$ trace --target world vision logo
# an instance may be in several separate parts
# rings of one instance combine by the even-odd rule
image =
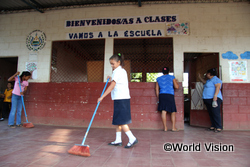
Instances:
[[[46,37],[45,33],[39,30],[35,30],[33,31],[27,36],[26,41],[26,45],[29,50],[36,51],[43,49],[44,45],[45,47],[46,41]]]

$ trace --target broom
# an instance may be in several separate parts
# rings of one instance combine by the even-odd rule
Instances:
[[[24,103],[24,99],[22,94],[21,96],[22,104],[23,106],[26,119],[26,122],[23,123],[23,127],[29,128],[33,128],[35,126],[30,122],[28,122],[28,120],[25,107]],[[20,94],[22,92],[21,87],[20,78],[18,75],[19,86],[20,90]]]
[[[82,142],[82,144],[75,144],[69,151],[68,149],[68,153],[76,155],[84,156],[89,157],[90,155],[89,149],[89,145],[84,145],[85,141],[87,136],[92,123],[98,108],[100,103],[100,101],[99,101],[96,107],[91,120],[88,127]],[[109,80],[109,77],[102,92],[101,96],[102,96],[105,90]]]

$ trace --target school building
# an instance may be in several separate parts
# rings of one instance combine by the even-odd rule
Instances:
[[[25,95],[25,103],[29,121],[35,124],[78,126],[87,127],[97,104],[97,98],[101,95],[107,76],[112,76],[112,70],[108,60],[112,54],[123,53],[125,57],[125,68],[128,74],[131,99],[131,111],[132,121],[131,128],[146,129],[162,129],[161,115],[157,110],[157,99],[155,93],[155,79],[160,73],[164,66],[168,66],[171,72],[178,80],[180,88],[175,91],[175,99],[177,107],[176,126],[184,130],[184,121],[194,126],[207,127],[211,125],[208,114],[201,98],[203,86],[198,79],[198,74],[205,74],[208,69],[216,68],[219,77],[223,82],[222,90],[223,102],[221,109],[223,129],[228,130],[250,130],[250,10],[250,1],[229,0],[203,1],[187,1],[121,1],[117,2],[113,1],[105,1],[101,3],[96,1],[92,4],[83,5],[46,7],[46,1],[40,3],[40,7],[36,9],[10,11],[0,10],[0,90],[2,94],[7,84],[7,79],[17,71],[33,70],[33,75],[29,82],[28,91]],[[112,127],[113,103],[109,94],[100,105],[91,127]],[[168,127],[171,127],[170,115],[168,115]],[[32,3],[33,7],[38,5]]]

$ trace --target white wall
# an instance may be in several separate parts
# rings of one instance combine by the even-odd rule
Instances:
[[[178,80],[182,82],[183,64],[183,56],[184,52],[219,52],[220,56],[220,64],[222,67],[222,75],[223,82],[230,82],[229,74],[229,65],[227,59],[222,59],[221,54],[230,51],[234,52],[241,61],[240,54],[250,50],[250,4],[246,2],[230,2],[228,3],[208,3],[186,4],[168,4],[146,5],[139,7],[135,5],[106,7],[91,7],[71,9],[47,11],[43,14],[38,12],[32,12],[12,14],[0,14],[0,57],[5,57],[18,56],[18,70],[21,71],[25,70],[25,64],[29,59],[29,51],[26,46],[26,38],[30,32],[36,29],[45,32],[47,39],[45,47],[38,52],[38,79],[33,82],[49,82],[50,76],[51,47],[53,41],[66,39],[66,33],[73,32],[86,32],[124,30],[159,29],[166,29],[165,24],[154,24],[105,26],[70,28],[64,28],[65,20],[111,17],[130,16],[162,15],[175,14],[179,15],[180,22],[190,22],[190,36],[173,36],[174,46],[174,73]],[[110,54],[113,49],[113,41],[111,39],[106,40],[105,53],[105,61],[107,56],[106,54]],[[110,68],[105,62],[105,76],[109,74]],[[248,83],[250,80],[250,61],[246,60],[248,64]]]

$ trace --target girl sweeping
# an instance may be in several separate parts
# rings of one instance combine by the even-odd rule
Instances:
[[[23,71],[20,77],[21,86],[22,92],[20,92],[19,83],[17,75],[21,74],[19,73],[21,72],[16,72],[16,74],[15,74],[8,79],[9,82],[15,81],[14,88],[12,92],[12,101],[11,110],[9,115],[8,126],[12,128],[19,127],[21,127],[21,117],[22,105],[21,96],[27,91],[28,81],[30,79],[31,75],[31,73],[27,71]],[[15,115],[16,114],[16,126],[14,125]],[[16,112],[17,110],[17,115]]]
[[[114,107],[113,120],[112,124],[117,125],[116,130],[116,140],[108,144],[108,145],[117,146],[122,146],[121,131],[122,129],[128,137],[129,138],[129,142],[128,143],[124,148],[130,148],[136,144],[138,143],[138,141],[135,136],[134,136],[130,130],[128,124],[132,123],[131,119],[130,106],[130,95],[128,85],[128,79],[126,70],[122,68],[124,65],[124,56],[119,53],[118,55],[114,55],[110,57],[109,61],[113,70],[112,78],[110,86],[108,88],[100,98],[98,98],[98,102],[101,101],[111,92],[111,97],[113,101],[114,99]]]

